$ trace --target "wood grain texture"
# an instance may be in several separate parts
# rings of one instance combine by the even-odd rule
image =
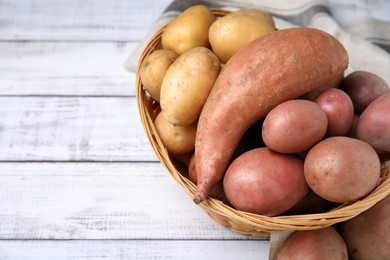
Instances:
[[[135,96],[135,74],[125,70],[123,64],[128,55],[136,48],[136,43],[128,42],[88,42],[18,41],[0,42],[0,95],[38,95],[47,96],[51,95],[96,96]]]
[[[134,97],[7,97],[0,97],[0,161],[124,161],[158,161],[147,139],[142,127]]]
[[[268,242],[264,241],[221,241],[199,240],[201,241],[187,240],[182,241],[172,240],[162,241],[148,240],[144,241],[124,240],[115,241],[111,240],[95,241],[0,241],[0,256],[2,260],[22,260],[26,259],[33,260],[63,260],[70,259],[74,260],[97,259],[123,260],[134,259],[140,259],[144,260],[155,259],[180,259],[197,260],[201,259],[216,260],[233,260],[242,259],[249,260],[268,259]]]
[[[147,0],[143,1],[65,0],[44,1],[38,0],[0,0],[0,241],[0,260],[60,259],[268,259],[269,240],[239,235],[217,224],[181,189],[158,161],[143,131],[138,114],[135,96],[135,75],[124,70],[123,63],[165,8],[173,0]]]
[[[182,190],[168,174],[161,164],[155,163],[2,163],[0,175],[0,239],[137,239],[157,239],[161,240],[182,239],[191,240],[204,239],[233,239],[244,240],[253,238],[236,234],[229,229],[216,224],[201,208],[193,203],[191,198]]]
[[[73,41],[139,41],[147,32],[150,27],[172,0],[125,1],[121,0],[113,0],[109,1],[101,0],[86,0],[82,1],[68,0],[41,1],[39,0],[0,0],[0,40],[27,40],[44,41],[48,40]]]

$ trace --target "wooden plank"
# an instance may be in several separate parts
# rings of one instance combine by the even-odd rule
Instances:
[[[21,0],[17,1],[9,0],[0,0],[0,40],[66,40],[77,41],[81,40],[116,41],[137,41],[141,39],[171,1],[172,0],[154,0],[132,1],[113,0],[109,1],[101,0],[86,0],[82,1],[66,0],[59,1]]]
[[[121,42],[41,42],[22,41],[24,42],[0,42],[0,69],[1,73],[0,82],[0,95],[88,95],[99,96],[104,95],[135,96],[135,74],[125,70],[123,65],[127,57],[136,47],[137,43]]]
[[[0,184],[0,239],[182,239],[241,239],[245,240],[253,238],[236,234],[229,229],[221,226],[213,221],[203,209],[193,203],[189,196],[173,179],[159,163],[1,163]]]
[[[99,240],[97,241],[0,241],[0,258],[4,260],[33,260],[37,259],[42,260],[61,260],[70,259],[74,260],[97,259],[123,260],[134,259],[146,260],[151,259],[180,259],[197,260],[201,259],[218,260],[222,259],[227,260],[246,259],[244,260],[268,259],[269,242],[265,241],[207,241],[175,241],[169,240],[165,241],[157,240],[144,241],[124,240],[117,241],[107,240]]]
[[[32,161],[156,161],[157,159],[146,137],[140,121],[135,97],[5,97],[0,97],[0,161],[17,161],[21,160]]]

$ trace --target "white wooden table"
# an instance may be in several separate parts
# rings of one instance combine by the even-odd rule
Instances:
[[[138,115],[135,96],[135,75],[124,70],[123,63],[171,0],[84,0],[58,0],[54,1],[32,0],[0,0],[0,259],[170,259],[268,259],[269,241],[239,235],[217,224],[199,207],[194,204],[188,196],[175,182],[158,161],[145,136]]]

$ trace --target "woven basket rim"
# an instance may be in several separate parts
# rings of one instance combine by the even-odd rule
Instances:
[[[306,214],[298,215],[268,216],[255,214],[241,211],[223,203],[219,200],[209,197],[203,203],[199,204],[215,221],[234,230],[239,233],[257,236],[269,236],[269,233],[274,230],[307,230],[323,228],[348,220],[368,209],[390,194],[390,161],[384,163],[382,160],[382,174],[378,187],[362,199],[342,204],[324,213]],[[173,178],[188,194],[192,199],[196,186],[179,171],[173,161],[171,155],[164,146],[154,126],[153,121],[155,116],[153,111],[158,110],[158,104],[145,94],[140,78],[140,67],[143,60],[152,52],[157,49],[161,48],[161,35],[166,26],[163,26],[151,39],[140,58],[136,73],[136,96],[140,118],[145,132],[150,143],[157,157]],[[210,10],[218,17],[225,15],[231,11],[214,8]]]

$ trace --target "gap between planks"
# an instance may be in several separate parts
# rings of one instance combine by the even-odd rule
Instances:
[[[55,97],[51,98],[41,97],[0,97],[0,161],[129,161],[156,161],[157,159],[146,136],[139,117],[136,101],[134,97],[118,98]]]
[[[257,238],[240,235],[214,222],[199,206],[195,205],[188,195],[173,179],[161,165],[155,163],[131,164],[101,163],[97,164],[87,163],[82,164],[36,163],[32,164],[2,163],[0,178],[0,239],[7,239],[123,239],[145,240],[156,239],[193,239],[220,240],[231,239],[252,240]]]
[[[0,70],[3,74],[0,78],[0,95],[9,96],[70,96],[135,96],[135,73],[127,71],[124,66],[124,62],[137,46],[134,42],[126,44],[90,42],[92,43],[76,42],[0,42]]]

